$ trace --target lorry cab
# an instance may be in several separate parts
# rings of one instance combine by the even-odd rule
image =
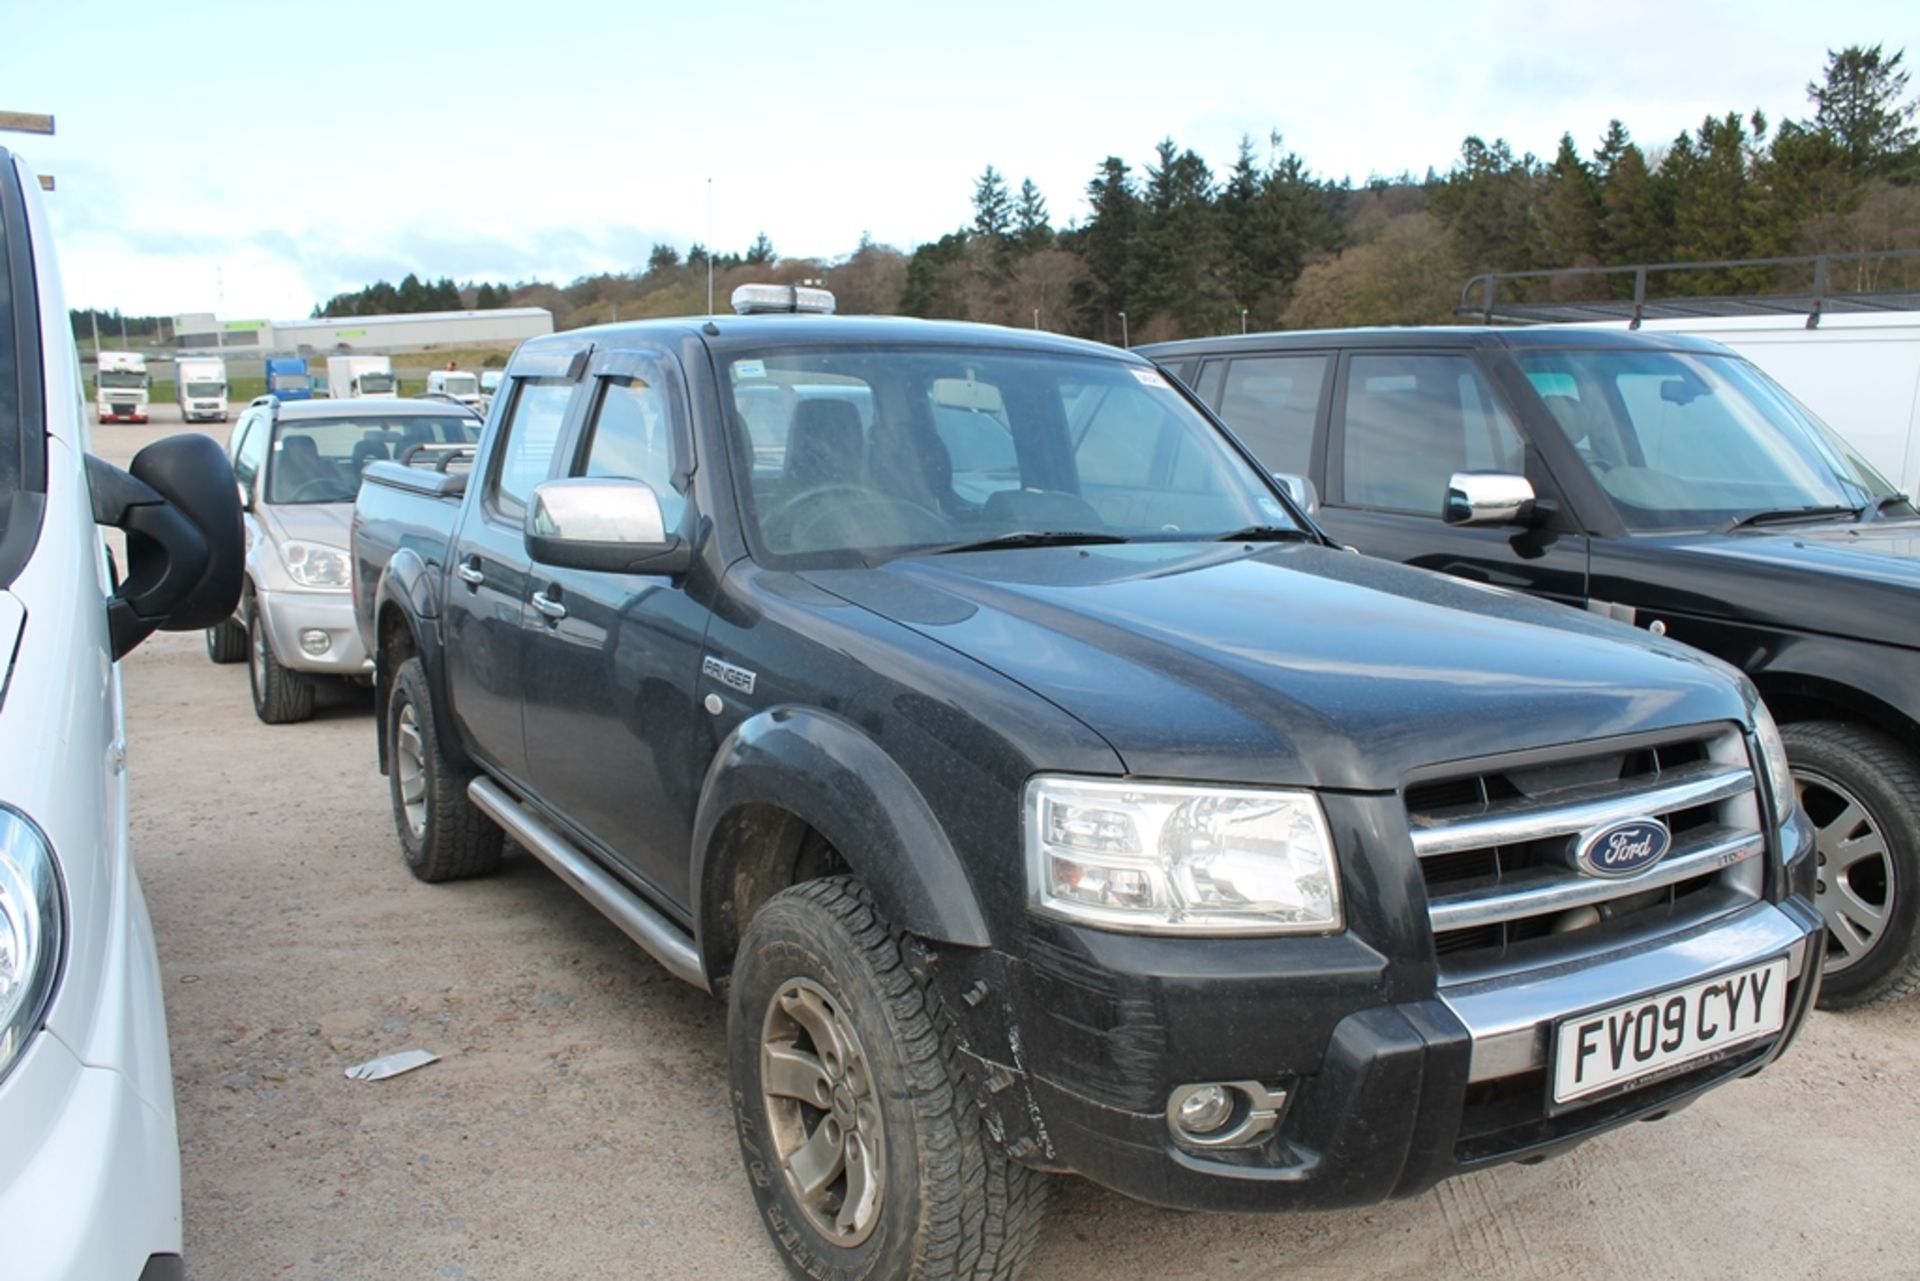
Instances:
[[[150,391],[150,380],[144,355],[140,353],[103,351],[97,354],[97,417],[100,422],[147,422]]]
[[[486,402],[482,393],[478,375],[470,370],[431,370],[427,376],[427,394],[448,396],[479,410]]]
[[[227,421],[229,413],[227,376],[223,360],[211,358],[183,358],[175,360],[176,399],[184,422]]]
[[[283,401],[310,399],[313,394],[311,378],[306,359],[297,357],[267,357],[264,366],[267,393]]]

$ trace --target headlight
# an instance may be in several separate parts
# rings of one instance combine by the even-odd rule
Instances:
[[[1110,929],[1147,933],[1260,935],[1333,932],[1342,927],[1337,869],[1331,839],[1317,798],[1309,792],[1123,782],[1038,775],[1026,790],[1026,855],[1031,903],[1042,912]]]
[[[347,589],[350,585],[350,561],[347,551],[325,545],[290,539],[281,546],[281,555],[291,577],[301,586],[320,589]]]
[[[1762,765],[1767,775],[1773,795],[1776,821],[1783,824],[1789,820],[1796,803],[1795,790],[1785,745],[1775,721],[1763,703],[1756,699],[1752,704],[1754,724]]]
[[[63,921],[60,889],[51,850],[38,828],[16,812],[0,806],[0,1078],[4,1078],[41,1021],[59,968]]]

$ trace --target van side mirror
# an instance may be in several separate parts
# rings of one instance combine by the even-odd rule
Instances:
[[[691,565],[691,550],[686,541],[666,531],[660,502],[653,488],[640,480],[575,477],[547,481],[535,487],[528,504],[523,533],[528,553],[535,562],[558,567],[602,572],[668,575],[682,573]]]
[[[244,541],[237,486],[226,455],[212,439],[192,433],[160,439],[140,450],[125,472],[91,455],[85,461],[95,523],[125,532],[128,570],[106,605],[114,659],[118,661],[155,630],[191,631],[211,626],[231,616],[239,600],[243,581]]]
[[[1295,504],[1310,517],[1317,516],[1320,505],[1316,487],[1310,479],[1303,475],[1291,473],[1273,472],[1272,478]]]
[[[1489,472],[1458,472],[1451,476],[1443,507],[1443,519],[1449,525],[1496,525],[1533,523],[1536,513],[1536,494],[1530,482],[1522,476]]]

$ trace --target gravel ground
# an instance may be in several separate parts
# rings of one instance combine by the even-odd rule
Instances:
[[[384,779],[375,771],[370,699],[346,696],[302,726],[264,727],[251,713],[244,665],[213,666],[197,634],[155,636],[126,661],[135,854],[154,920],[165,978],[182,1145],[187,1256],[194,1279],[771,1278],[783,1275],[756,1219],[727,1117],[722,1009],[659,968],[529,856],[512,853],[496,878],[441,888],[415,883],[398,858]],[[1338,1214],[1230,1218],[1147,1209],[1078,1180],[1056,1180],[1049,1223],[1028,1276],[1037,1281],[1109,1281],[1113,1278],[1376,1278],[1911,1277],[1920,1273],[1912,1150],[1920,1125],[1920,1003],[1841,1016],[1818,1014],[1786,1061],[1663,1122],[1612,1133],[1553,1163],[1483,1172],[1404,1203]],[[442,1061],[382,1083],[348,1081],[345,1066],[410,1046],[440,1053]],[[150,427],[99,427],[95,447],[116,462],[174,426],[163,406]]]

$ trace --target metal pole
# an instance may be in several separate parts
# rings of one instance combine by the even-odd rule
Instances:
[[[1240,309],[1240,315],[1242,323],[1242,332],[1244,336],[1248,331],[1248,310],[1245,306]]]
[[[123,348],[130,348],[131,344],[128,335],[125,313],[120,314],[120,324]]]
[[[1119,311],[1118,316],[1120,321],[1122,332],[1122,344],[1123,348],[1130,348],[1130,343],[1128,335],[1128,326],[1127,315],[1125,311]]]
[[[89,316],[92,332],[94,354],[97,362],[99,352],[101,347],[101,343],[98,326],[98,316],[97,309],[89,308]]]
[[[713,210],[713,185],[711,177],[706,180],[707,186],[707,228],[708,240],[706,248],[707,286],[707,313],[710,318],[714,315]]]
[[[1033,328],[1037,330],[1040,328],[1040,308],[1033,308]]]

